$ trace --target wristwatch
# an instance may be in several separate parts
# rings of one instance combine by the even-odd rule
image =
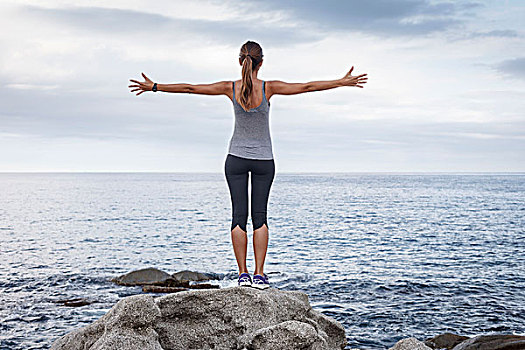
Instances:
[[[154,83],[152,89],[153,92],[157,92],[157,83]]]

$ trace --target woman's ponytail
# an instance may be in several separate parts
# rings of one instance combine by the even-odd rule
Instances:
[[[248,112],[249,108],[252,103],[253,82],[252,77],[253,72],[262,60],[263,54],[260,45],[252,41],[248,41],[242,46],[239,59],[242,66],[242,74],[239,103],[244,110]]]
[[[240,99],[239,103],[245,110],[249,110],[248,106],[251,105],[253,85],[252,76],[252,60],[250,56],[246,55],[243,61],[242,70],[242,79],[241,84]]]

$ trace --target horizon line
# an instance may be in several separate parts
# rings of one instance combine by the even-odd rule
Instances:
[[[304,172],[284,171],[282,172],[276,172],[276,174],[318,174],[322,175],[331,174],[508,174],[525,175],[525,171],[346,171]],[[223,174],[223,172],[188,171],[0,171],[0,174]]]

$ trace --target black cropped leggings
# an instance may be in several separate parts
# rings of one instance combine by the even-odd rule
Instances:
[[[232,205],[232,218],[231,231],[238,225],[243,231],[247,232],[246,228],[248,217],[248,172],[251,172],[251,214],[253,230],[260,228],[265,224],[268,228],[267,215],[267,206],[270,190],[275,174],[275,164],[273,159],[269,160],[248,159],[229,154],[226,159],[224,168],[226,178],[230,192]]]

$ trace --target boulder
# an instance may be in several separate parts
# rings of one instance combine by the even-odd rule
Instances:
[[[92,350],[113,349],[124,349],[137,350],[141,349],[162,350],[158,342],[158,336],[151,326],[160,316],[160,311],[156,305],[152,296],[148,295],[136,295],[121,299],[117,304],[104,315],[92,324],[76,330],[56,340],[50,349],[88,349]]]
[[[272,350],[279,349],[310,349],[314,350],[328,349],[328,344],[326,340],[326,335],[320,336],[313,325],[308,323],[293,320],[289,320],[267,327],[262,328],[247,334],[239,338],[239,344],[241,348]]]
[[[401,340],[396,343],[393,347],[389,348],[389,350],[432,350],[432,349],[424,344],[424,343],[413,337],[409,337]]]
[[[264,290],[247,287],[236,286],[218,289],[200,289],[184,291],[155,297],[147,294],[142,294],[123,298],[107,313],[92,324],[76,330],[61,337],[54,342],[51,349],[58,350],[87,349],[91,350],[116,349],[135,349],[150,350],[173,349],[282,349],[325,350],[344,349],[346,342],[344,327],[335,320],[311,308],[307,294],[297,291],[283,291],[272,287]]]
[[[164,285],[167,279],[171,278],[171,275],[163,271],[156,268],[146,268],[144,269],[136,270],[112,279],[110,280],[120,285],[130,286],[143,285]]]
[[[183,270],[175,273],[170,276],[177,281],[182,284],[183,283],[193,281],[206,281],[214,278],[214,275],[210,274],[187,270]]]
[[[451,350],[458,344],[470,338],[469,337],[457,335],[452,333],[444,333],[439,335],[428,339],[423,343],[433,349],[444,349]]]
[[[170,275],[170,274],[156,268],[151,267],[130,272],[126,274],[111,279],[111,281],[120,285],[131,286],[138,286],[152,285],[166,287],[200,288],[217,288],[217,286],[206,284],[194,284],[198,287],[193,287],[195,286],[189,282],[206,281],[213,279],[217,279],[218,275],[186,270],[180,271]]]
[[[525,349],[525,336],[517,335],[505,335],[480,335],[469,339],[462,342],[454,347],[453,350],[521,350]]]

